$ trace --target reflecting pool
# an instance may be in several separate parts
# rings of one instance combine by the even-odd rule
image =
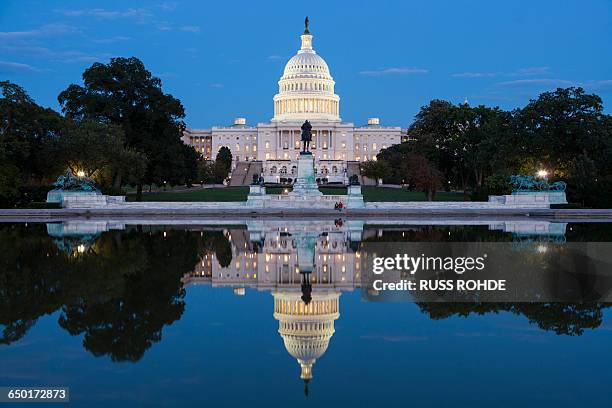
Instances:
[[[612,223],[572,223],[531,220],[337,220],[300,219],[172,220],[69,220],[58,222],[0,224],[0,386],[68,386],[73,406],[232,406],[257,405],[326,406],[368,405],[389,406],[611,406],[612,328],[609,304],[586,302],[564,303],[488,303],[372,302],[361,294],[362,248],[366,242],[500,242],[535,253],[577,242],[608,242],[612,236]]]

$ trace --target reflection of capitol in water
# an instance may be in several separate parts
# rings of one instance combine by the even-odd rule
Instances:
[[[325,352],[334,333],[334,321],[338,319],[341,293],[359,286],[360,270],[360,254],[352,244],[361,240],[363,232],[363,221],[339,221],[333,222],[294,221],[289,224],[285,221],[247,222],[247,229],[227,229],[223,232],[232,243],[232,260],[225,268],[221,266],[224,262],[213,251],[207,251],[193,273],[183,278],[184,284],[211,284],[215,287],[232,286],[236,295],[243,295],[246,287],[271,291],[274,298],[274,318],[279,321],[279,333],[289,354],[296,359],[301,369],[300,379],[304,380],[306,394],[313,375],[313,365]]]
[[[190,227],[188,222],[173,220],[166,223],[202,232],[213,232],[222,238],[201,255],[201,259],[192,272],[184,276],[182,281],[185,286],[201,284],[233,288],[235,295],[244,295],[247,288],[270,291],[274,299],[273,317],[279,322],[279,333],[289,354],[295,358],[301,369],[300,377],[305,383],[305,392],[308,392],[308,383],[313,377],[313,366],[324,354],[334,333],[334,322],[340,317],[340,299],[342,291],[350,291],[361,286],[361,267],[360,241],[384,237],[385,233],[418,231],[424,227],[436,225],[449,226],[482,225],[491,231],[497,230],[512,234],[513,240],[523,244],[526,240],[537,243],[564,242],[566,224],[543,221],[528,221],[446,220],[416,219],[409,222],[390,219],[352,220],[232,220],[221,219]],[[70,221],[59,224],[47,224],[47,231],[69,252],[84,246],[99,234],[110,229],[123,229],[126,225],[120,221]]]
[[[302,234],[311,233],[304,230],[295,230],[296,223],[292,223],[290,228],[283,222],[266,222],[266,228],[253,230],[251,226],[246,230],[237,228],[223,231],[232,244],[231,262],[226,268],[222,266],[223,262],[216,259],[216,255],[212,250],[203,255],[202,260],[196,267],[193,274],[185,278],[185,284],[202,283],[210,283],[214,286],[231,286],[237,288],[253,287],[262,290],[277,290],[299,286],[301,281],[298,262],[298,245]],[[350,231],[345,223],[338,225],[326,223],[317,228],[313,243],[315,252],[311,281],[318,288],[330,288],[346,290],[352,290],[359,279],[359,253],[351,249],[351,238],[358,238],[354,242],[360,241],[363,222],[356,225],[357,231]]]
[[[383,230],[375,228],[364,228],[366,222],[353,220],[337,221],[258,220],[245,222],[247,228],[225,229],[224,233],[232,245],[231,263],[224,267],[213,251],[206,252],[192,274],[184,277],[184,284],[210,284],[214,287],[232,287],[237,295],[244,295],[246,288],[271,291],[274,298],[274,318],[279,321],[279,333],[289,354],[296,359],[301,368],[300,378],[304,380],[306,394],[313,375],[313,365],[325,352],[334,333],[334,323],[340,316],[339,309],[341,292],[361,287],[361,256],[358,243],[363,240],[380,236]],[[547,222],[471,222],[475,224],[487,225],[489,230],[500,230],[517,236],[550,237],[564,236],[566,224],[554,224]],[[383,226],[386,231],[398,226],[405,231],[406,226],[391,220],[380,220],[375,223]],[[432,220],[420,221],[425,225],[432,225]],[[419,222],[415,222],[414,227],[418,228]]]
[[[300,378],[304,380],[306,388],[312,376],[313,363],[325,353],[334,332],[334,322],[339,316],[339,304],[340,292],[332,291],[320,293],[314,293],[311,300],[307,305],[301,298],[300,293],[285,291],[274,292],[274,316],[279,322],[279,332],[284,342],[285,347],[291,356],[297,360],[301,367],[301,373]],[[306,393],[308,389],[304,388]]]

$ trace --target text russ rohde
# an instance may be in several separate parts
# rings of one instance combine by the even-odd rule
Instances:
[[[604,242],[589,243],[543,242],[524,243],[504,242],[495,243],[487,242],[466,243],[462,242],[362,242],[358,252],[359,266],[363,298],[374,301],[459,302],[537,302],[612,301],[612,244]]]

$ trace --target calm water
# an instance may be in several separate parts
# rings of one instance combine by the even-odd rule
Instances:
[[[70,386],[72,406],[239,406],[250,405],[337,406],[376,404],[380,406],[611,406],[610,383],[612,376],[612,325],[609,304],[480,304],[367,302],[361,297],[359,259],[362,242],[500,241],[537,250],[578,241],[611,241],[612,224],[590,224],[501,221],[440,222],[436,225],[384,221],[224,220],[196,225],[127,225],[121,222],[78,221],[61,223],[0,224],[0,386]],[[314,262],[309,303],[317,312],[306,318],[286,308],[304,302],[303,276],[298,272],[297,249],[306,241],[314,242]]]

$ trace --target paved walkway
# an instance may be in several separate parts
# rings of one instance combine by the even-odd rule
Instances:
[[[499,217],[503,218],[514,217],[529,217],[564,220],[597,221],[612,222],[612,209],[462,209],[455,208],[445,209],[415,209],[411,210],[403,209],[354,209],[339,211],[331,209],[260,209],[254,208],[212,209],[198,208],[150,209],[128,208],[112,208],[78,209],[64,208],[62,209],[0,209],[0,220],[5,222],[16,219],[59,218],[63,219],[77,217],[95,218],[114,217],[161,217],[165,218],[180,217],[220,217],[227,218],[248,216],[249,217],[323,217],[362,218],[381,217],[404,218],[459,217],[469,218],[482,217]]]

